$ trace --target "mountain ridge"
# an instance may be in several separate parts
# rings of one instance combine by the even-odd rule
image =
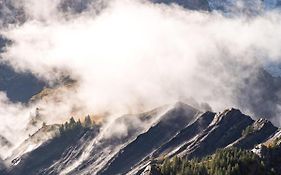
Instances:
[[[59,155],[53,154],[45,159],[41,150],[51,150],[55,148],[48,145],[51,143],[56,145],[62,138],[58,137],[47,141],[42,145],[28,153],[24,154],[19,158],[20,162],[12,167],[8,168],[10,175],[22,174],[24,172],[31,174],[58,174],[62,173],[69,174],[85,174],[89,173],[106,175],[113,174],[137,174],[145,170],[153,161],[160,162],[165,158],[177,156],[189,159],[202,157],[214,154],[217,149],[226,149],[230,147],[236,147],[249,150],[254,149],[257,144],[264,144],[270,140],[279,138],[278,134],[279,130],[267,120],[263,119],[254,120],[237,109],[227,109],[219,113],[215,113],[207,111],[203,113],[190,106],[183,103],[176,103],[176,105],[171,105],[162,109],[156,109],[151,112],[145,113],[138,115],[126,115],[115,122],[131,122],[132,117],[140,117],[143,123],[147,120],[154,120],[154,122],[150,122],[147,129],[136,131],[133,126],[130,132],[136,132],[136,134],[128,137],[113,137],[108,140],[98,139],[105,130],[85,131],[78,132],[74,135],[69,135],[71,142],[65,142],[65,148],[61,148]],[[88,148],[88,156],[78,161]],[[104,160],[99,160],[99,156],[105,158]],[[250,126],[254,129],[247,131]],[[114,128],[114,124],[109,126]],[[38,162],[34,165],[33,161]],[[47,164],[44,163],[46,161],[50,162]],[[44,164],[38,164],[40,161]]]

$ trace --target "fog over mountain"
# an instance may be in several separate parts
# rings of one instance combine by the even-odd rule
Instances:
[[[280,1],[225,1],[215,0],[180,1],[118,0],[1,0],[0,7],[1,35],[11,43],[1,46],[1,64],[12,67],[12,75],[26,75],[31,77],[26,78],[29,85],[13,84],[16,89],[23,86],[29,89],[21,93],[31,92],[23,100],[13,100],[8,90],[12,89],[4,87],[0,94],[0,127],[1,135],[16,147],[40,126],[43,121],[49,124],[63,123],[72,116],[77,119],[89,114],[101,117],[105,124],[105,128],[121,115],[143,112],[165,104],[172,104],[178,101],[182,101],[193,106],[202,111],[222,111],[227,108],[235,107],[255,118],[263,117],[269,119],[277,126],[281,126],[281,79],[277,69],[269,65],[281,64],[281,13],[279,9]],[[122,135],[128,131],[128,126],[122,124],[108,133],[108,135]],[[36,120],[40,124],[29,125]]]

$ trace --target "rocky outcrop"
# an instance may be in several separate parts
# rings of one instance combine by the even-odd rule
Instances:
[[[204,131],[199,134],[192,140],[180,148],[177,154],[180,154],[181,156],[185,156],[189,158],[198,157],[202,157],[214,153],[217,149],[226,147],[229,144],[240,138],[242,135],[243,130],[254,122],[250,117],[243,114],[237,109],[228,109],[221,113],[218,113],[214,118],[212,122]]]
[[[271,122],[265,119],[259,119],[252,124],[253,125],[248,126],[247,130],[244,130],[243,136],[237,140],[233,143],[228,146],[233,146],[244,149],[253,149],[255,145],[257,145],[264,142],[277,131],[278,128],[274,126]]]
[[[189,125],[178,133],[178,134],[166,143],[159,148],[153,153],[153,157],[163,157],[168,155],[172,156],[175,154],[169,154],[172,153],[176,150],[182,145],[183,145],[188,142],[194,137],[199,134],[207,128],[214,118],[215,114],[216,113],[210,112],[205,112],[205,113],[198,117],[198,119],[193,123]]]
[[[105,175],[108,174],[120,174],[125,173],[131,169],[135,165],[147,156],[164,143],[174,136],[187,125],[195,119],[199,112],[199,111],[192,107],[188,105],[181,103],[177,103],[173,108],[163,115],[158,123],[153,126],[146,132],[138,136],[136,139],[121,150],[119,152],[108,164],[100,173]]]

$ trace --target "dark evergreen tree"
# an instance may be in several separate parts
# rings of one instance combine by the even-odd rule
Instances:
[[[84,126],[87,128],[91,128],[93,124],[93,123],[90,116],[88,114],[85,118],[84,122]]]

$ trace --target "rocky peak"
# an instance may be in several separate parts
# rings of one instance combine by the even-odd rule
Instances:
[[[265,127],[274,127],[274,126],[269,120],[262,118],[261,118],[257,120],[253,123],[253,129],[255,130],[259,130]]]
[[[218,125],[223,122],[223,123],[228,122],[233,122],[235,120],[239,119],[243,119],[244,117],[249,118],[250,118],[250,117],[243,114],[242,114],[240,110],[233,108],[229,108],[231,109],[227,109],[222,112],[219,113],[215,115],[215,116],[211,124],[209,125]]]

